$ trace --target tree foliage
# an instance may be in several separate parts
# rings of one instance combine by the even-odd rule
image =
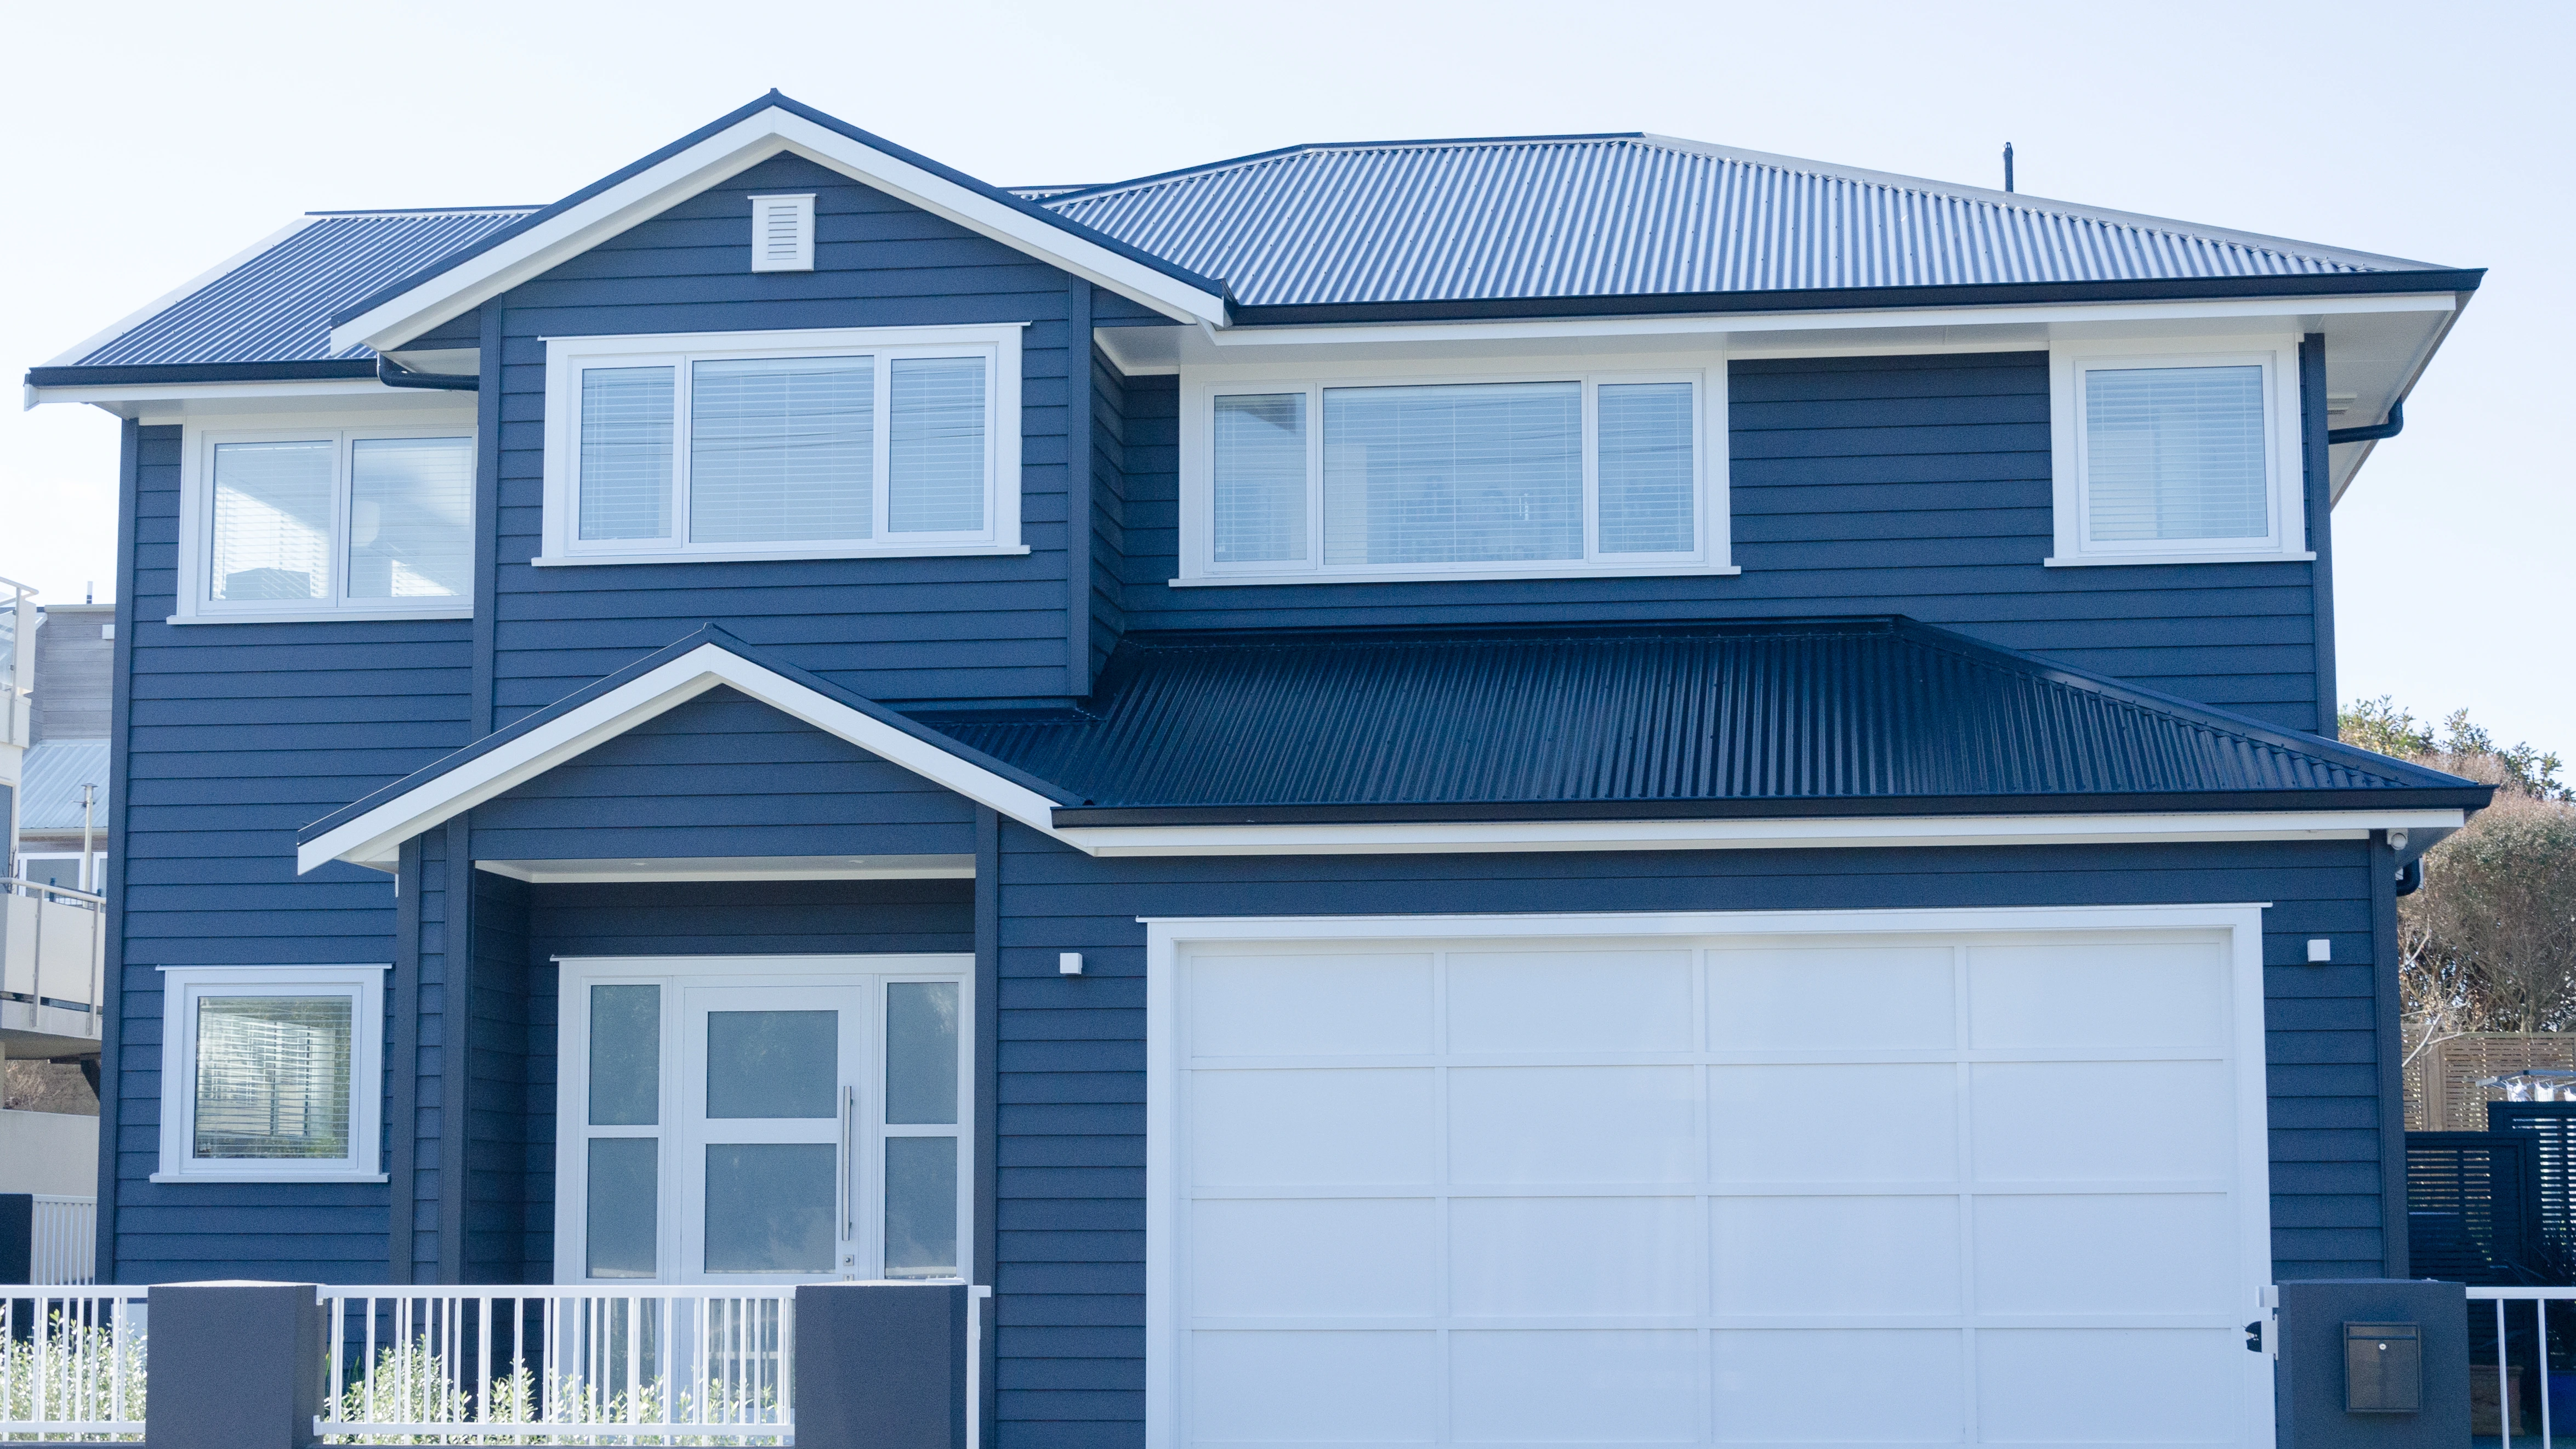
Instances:
[[[2426,854],[2423,887],[2400,901],[2400,962],[2409,1060],[2442,1039],[2472,1031],[2538,1032],[2576,1027],[2576,793],[2560,780],[2561,757],[2526,744],[2504,747],[2460,710],[2443,720],[2438,731],[2384,697],[2352,706],[2341,715],[2341,737],[2347,743],[2496,786],[2495,802]]]

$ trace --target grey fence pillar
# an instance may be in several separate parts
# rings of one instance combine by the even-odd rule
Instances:
[[[2470,1442],[2470,1394],[2466,1303],[2463,1285],[2437,1280],[2360,1280],[2293,1281],[2278,1285],[2276,1412],[2279,1449],[2455,1449]]]
[[[155,1285],[149,1289],[149,1378],[147,1392],[147,1449],[303,1449],[316,1443],[313,1423],[322,1406],[326,1322],[315,1284],[230,1281]]]
[[[0,1284],[24,1284],[30,1282],[33,1269],[33,1196],[29,1194],[0,1194]]]
[[[796,1288],[793,1405],[798,1449],[967,1449],[968,1344],[973,1300],[963,1284],[833,1283]]]

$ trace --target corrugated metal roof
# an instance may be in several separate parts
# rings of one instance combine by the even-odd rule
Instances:
[[[1610,135],[1336,144],[1297,147],[1043,199],[1048,208],[1225,283],[1249,306],[2298,275],[2429,268],[2426,264],[1967,187],[1635,133]]]
[[[109,742],[105,740],[53,740],[32,745],[22,758],[20,780],[20,827],[22,831],[77,831],[82,825],[81,786],[85,783],[97,786],[93,821],[103,845],[108,823]]]
[[[1119,646],[1087,711],[1056,717],[925,720],[953,738],[1109,809],[1434,807],[1443,818],[1465,818],[1457,808],[1593,805],[1660,813],[1771,813],[1838,802],[1877,814],[1948,800],[1954,808],[2170,808],[2182,797],[2333,797],[2481,787],[2361,751],[2125,686],[1901,619],[1728,626],[1675,625],[1580,631],[1202,638],[1133,636]]]
[[[510,208],[316,213],[132,319],[99,343],[56,361],[56,366],[119,366],[325,360],[373,356],[364,346],[334,354],[327,343],[332,311],[514,222],[535,208]]]

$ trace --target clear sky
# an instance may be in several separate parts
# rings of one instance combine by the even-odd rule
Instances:
[[[2576,44],[2576,6],[2553,4],[1763,5],[1311,2],[1300,4],[551,3],[78,5],[7,0],[0,100],[9,117],[7,226],[0,228],[0,365],[36,365],[310,208],[548,202],[773,87],[998,184],[1101,182],[1297,142],[1636,129],[1975,185],[1999,185],[2001,145],[2015,142],[2023,192],[2493,272],[2409,404],[2406,435],[2381,446],[2336,513],[2338,640],[2345,698],[2391,693],[2423,715],[2466,706],[2501,735],[2576,754],[2576,499],[2569,461],[2576,288],[2576,116],[2564,67]],[[113,574],[115,421],[94,409],[52,406],[0,420],[0,570],[67,602]]]

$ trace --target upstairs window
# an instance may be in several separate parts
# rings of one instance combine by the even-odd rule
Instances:
[[[2060,347],[2056,364],[2057,554],[2051,564],[2156,563],[2305,558],[2295,343],[2267,339],[2267,345],[2222,351],[2197,342],[2190,351]]]
[[[550,339],[546,503],[544,564],[1018,552],[1018,327]]]
[[[190,429],[191,535],[185,554],[197,579],[187,588],[182,615],[202,619],[426,614],[453,616],[469,611],[473,570],[474,438],[464,429],[315,427],[242,432]]]
[[[1190,389],[1198,437],[1184,440],[1195,473],[1185,490],[1185,583],[1326,581],[1725,571],[1722,491],[1710,484],[1723,470],[1706,455],[1709,374],[1578,373],[1462,381],[1199,382]]]

